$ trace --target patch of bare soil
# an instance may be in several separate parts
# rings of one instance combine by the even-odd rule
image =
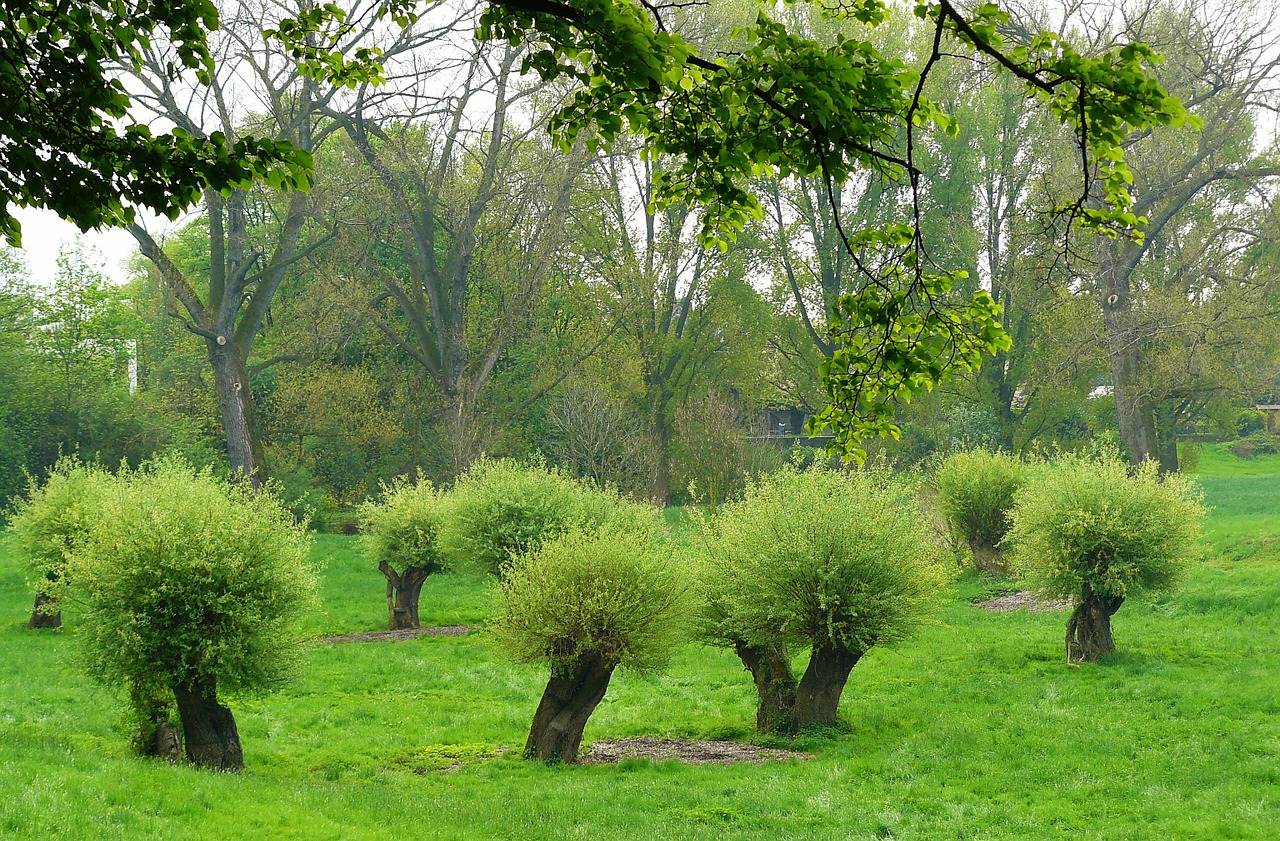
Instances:
[[[1063,600],[1044,599],[1032,593],[1026,592],[1017,592],[976,603],[976,606],[984,610],[1001,613],[1019,610],[1025,610],[1033,612],[1048,612],[1064,610],[1071,608],[1071,601]]]
[[[364,642],[399,641],[415,639],[422,636],[446,636],[451,637],[464,636],[472,630],[471,626],[461,625],[441,626],[402,630],[358,633],[333,636],[320,639],[320,642],[331,644]]]
[[[628,758],[644,758],[654,760],[674,759],[689,764],[722,764],[745,763],[756,764],[793,759],[804,761],[810,759],[812,755],[793,751],[765,748],[746,743],[723,741],[697,741],[650,738],[624,738],[593,742],[589,752],[579,757],[581,764],[600,764],[615,763]]]

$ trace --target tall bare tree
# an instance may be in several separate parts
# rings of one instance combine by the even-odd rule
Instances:
[[[175,300],[174,314],[204,342],[231,469],[258,486],[267,472],[259,439],[251,376],[263,366],[251,363],[255,344],[268,319],[273,299],[290,268],[327,238],[322,233],[307,233],[308,199],[304,192],[276,193],[262,189],[205,192],[202,210],[208,226],[208,262],[194,263],[166,250],[165,242],[140,224],[131,225],[131,232]],[[232,143],[242,136],[268,137],[311,154],[335,128],[322,114],[342,88],[316,82],[277,44],[262,38],[262,31],[284,17],[297,15],[307,7],[291,0],[258,0],[237,5],[233,11],[224,12],[221,29],[209,38],[215,65],[206,84],[187,84],[173,77],[171,47],[156,42],[145,49],[141,71],[134,76],[140,91],[135,102],[190,134],[200,136],[224,135]],[[356,2],[347,19],[364,22],[344,36],[351,47],[369,38],[376,25],[369,13],[373,6]]]
[[[1095,237],[1092,243],[1096,265],[1093,287],[1101,309],[1122,440],[1135,463],[1158,458],[1165,469],[1177,469],[1172,425],[1158,423],[1162,397],[1177,397],[1177,387],[1162,394],[1153,375],[1159,363],[1158,347],[1177,334],[1177,345],[1200,345],[1207,334],[1205,323],[1214,307],[1225,317],[1233,286],[1256,283],[1256,279],[1235,273],[1249,268],[1238,261],[1221,262],[1225,253],[1243,253],[1258,234],[1240,225],[1245,205],[1269,202],[1280,174],[1273,151],[1255,152],[1255,130],[1259,113],[1280,101],[1280,21],[1274,7],[1260,9],[1247,4],[1175,7],[1155,2],[1117,11],[1121,37],[1139,37],[1164,53],[1167,61],[1156,70],[1160,80],[1198,117],[1201,126],[1140,132],[1128,138],[1125,150],[1134,172],[1133,212],[1148,219],[1142,240]],[[1168,259],[1172,249],[1195,261],[1178,266]],[[1179,306],[1170,307],[1170,294],[1183,296]],[[1204,245],[1194,252],[1185,247],[1198,240]]]
[[[556,272],[574,180],[585,157],[580,150],[565,157],[552,148],[537,118],[541,90],[518,77],[522,48],[477,46],[456,36],[453,51],[430,58],[440,66],[432,74],[403,75],[401,86],[363,86],[346,109],[332,112],[377,183],[368,195],[382,206],[359,232],[363,268],[380,282],[371,310],[376,326],[414,361],[435,392],[443,420],[446,472],[458,473],[478,454],[486,433],[510,420],[572,368],[564,359],[549,367],[545,382],[519,401],[497,401],[498,412],[482,418],[479,409],[495,373],[514,342],[532,333],[541,297]]]

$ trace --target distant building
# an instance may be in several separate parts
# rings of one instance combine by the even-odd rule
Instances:
[[[1264,427],[1266,432],[1273,433],[1280,431],[1280,404],[1258,404],[1254,407],[1263,414]]]
[[[832,435],[826,434],[812,438],[807,434],[805,427],[813,412],[808,410],[789,407],[771,407],[761,410],[759,424],[752,438],[759,441],[766,441],[784,446],[794,445],[821,447],[831,440]]]

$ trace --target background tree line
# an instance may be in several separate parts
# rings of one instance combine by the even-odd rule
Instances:
[[[282,485],[289,500],[337,526],[384,480],[415,473],[447,482],[480,456],[542,454],[570,471],[664,501],[686,498],[690,485],[716,500],[751,473],[776,468],[787,456],[778,441],[759,441],[766,406],[815,412],[825,401],[817,368],[835,349],[826,324],[873,254],[840,248],[840,233],[891,224],[908,204],[910,185],[865,172],[836,185],[802,175],[760,183],[765,215],[722,251],[698,243],[702,212],[688,205],[655,206],[654,187],[676,163],[621,143],[606,154],[584,138],[566,155],[550,143],[542,127],[570,90],[520,75],[523,48],[474,42],[478,8],[459,3],[433,7],[413,26],[387,35],[372,22],[345,32],[349,45],[382,44],[387,82],[351,86],[315,81],[285,49],[256,35],[299,9],[283,3],[241,8],[210,41],[219,68],[209,86],[184,90],[165,73],[171,48],[156,38],[135,70],[139,105],[193,132],[249,133],[289,141],[315,158],[314,189],[282,195],[261,187],[206,192],[200,214],[166,236],[133,226],[141,252],[128,285],[107,284],[87,254],[67,252],[52,288],[32,288],[16,251],[5,251],[0,299],[0,494],[7,495],[66,451],[112,464],[169,449]],[[1260,425],[1248,407],[1278,390],[1276,149],[1261,114],[1275,101],[1277,27],[1246,9],[1193,10],[1152,2],[1068,17],[1063,32],[1098,49],[1138,37],[1166,56],[1155,75],[1197,117],[1197,125],[1137,131],[1126,141],[1136,211],[1150,220],[1141,242],[1064,229],[1045,211],[1079,188],[1079,151],[1054,119],[1025,112],[1023,89],[975,59],[929,77],[930,95],[956,117],[957,133],[930,132],[918,152],[934,176],[919,185],[924,250],[941,269],[968,272],[956,297],[985,287],[1000,304],[1013,344],[970,376],[898,409],[904,436],[876,445],[904,461],[979,442],[1019,450],[1113,435],[1132,459],[1177,469],[1177,440],[1194,431],[1236,438]],[[681,11],[676,20],[688,39],[711,50],[732,48],[732,22],[746,11],[728,3]],[[926,49],[927,27],[899,20],[871,33],[884,50],[903,55]],[[787,23],[826,42],[867,30],[796,6]],[[1033,9],[1011,17],[1010,38],[1042,28],[1049,17]]]

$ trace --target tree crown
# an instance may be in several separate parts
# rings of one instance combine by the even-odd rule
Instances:
[[[846,473],[815,467],[802,472],[790,468],[749,484],[742,500],[728,504],[707,526],[704,547],[704,633],[711,639],[762,644],[779,642],[831,647],[861,654],[875,645],[890,645],[906,638],[925,619],[947,578],[915,502],[916,484],[893,475],[885,466],[875,466]]]
[[[401,571],[409,567],[439,568],[444,564],[445,556],[441,546],[440,533],[447,511],[445,497],[427,480],[421,478],[416,481],[400,478],[382,487],[379,501],[367,501],[359,508],[360,530],[365,536],[366,547],[375,562],[384,562]]]
[[[479,459],[458,479],[449,493],[449,510],[440,538],[452,563],[469,570],[501,575],[514,558],[537,547],[543,542],[576,528],[589,529],[620,518],[642,532],[656,528],[653,509],[624,499],[612,488],[603,488],[576,480],[561,470],[538,463],[524,464],[508,459]]]
[[[1097,596],[1122,597],[1174,588],[1197,549],[1196,539],[1204,512],[1201,491],[1179,474],[1161,476],[1156,462],[1148,461],[1133,469],[1117,457],[1077,455],[1040,468],[1016,494],[1011,529],[1007,540],[1013,547],[1013,567],[1045,594],[1077,598],[1085,585]]]
[[[218,479],[208,469],[195,474],[184,462],[168,459],[120,477],[104,500],[101,524],[71,559],[86,611],[82,642],[89,671],[104,682],[127,682],[144,675],[170,685],[211,685],[233,690],[266,690],[288,678],[300,652],[299,619],[316,604],[317,577],[307,560],[309,538],[304,529],[269,491],[254,492],[244,484]]]
[[[966,450],[953,453],[943,460],[936,471],[935,480],[939,495],[939,506],[954,533],[972,544],[995,548],[1009,530],[1009,518],[1014,502],[1014,494],[1023,481],[1024,466],[1019,459],[1007,453],[978,450]]]
[[[66,566],[71,555],[100,524],[104,499],[114,480],[101,466],[80,461],[77,456],[63,456],[50,470],[43,485],[30,477],[26,495],[15,499],[10,519],[10,529],[19,550],[28,560],[28,566],[37,590],[49,596],[57,596],[66,585]]]

